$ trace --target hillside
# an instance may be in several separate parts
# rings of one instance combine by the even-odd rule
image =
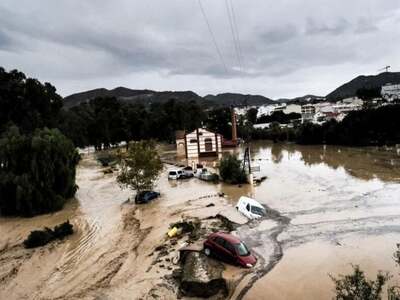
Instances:
[[[277,103],[273,100],[260,95],[251,95],[247,94],[247,95],[236,93],[221,93],[223,94],[212,95],[208,95],[204,97],[204,99],[217,105],[228,106],[232,105],[239,106],[247,106],[245,105],[254,106],[258,106],[268,104],[272,104]]]
[[[346,98],[356,96],[357,89],[366,88],[378,88],[385,84],[389,83],[398,84],[400,83],[400,72],[385,72],[378,75],[359,76],[352,80],[342,85],[326,96],[327,100],[331,101],[335,101]]]
[[[305,95],[301,97],[291,98],[283,98],[276,100],[277,102],[282,103],[301,104],[307,103],[310,102],[322,101],[326,98],[325,97],[313,95]]]
[[[64,98],[64,105],[67,109],[78,105],[81,103],[86,102],[97,97],[115,97],[120,100],[129,103],[138,103],[149,104],[159,102],[157,103],[162,103],[172,99],[179,101],[189,101],[193,100],[203,102],[203,98],[199,96],[193,92],[189,91],[178,91],[180,92],[172,91],[159,92],[148,90],[135,90],[122,87],[119,87],[114,89],[110,90],[103,88],[91,90],[79,93],[73,94]]]
[[[245,105],[261,105],[274,103],[274,101],[268,98],[258,95],[248,95],[229,93],[214,95],[208,95],[204,98],[191,91],[168,91],[160,92],[148,90],[135,90],[122,87],[120,87],[110,90],[103,88],[91,90],[79,93],[73,94],[64,98],[64,105],[67,109],[97,97],[115,97],[120,100],[129,103],[141,103],[145,104],[156,103],[162,103],[172,99],[179,101],[189,101],[193,100],[203,104],[206,104],[216,106],[227,106],[234,105],[238,106]]]

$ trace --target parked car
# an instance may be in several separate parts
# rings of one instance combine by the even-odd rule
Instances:
[[[221,260],[231,264],[238,265],[249,268],[254,266],[257,261],[256,257],[251,253],[243,242],[238,238],[230,234],[221,232],[217,232],[210,235],[204,243],[204,253],[208,256],[213,256]]]
[[[135,203],[138,204],[143,204],[147,203],[156,198],[160,196],[160,193],[152,191],[143,191],[139,193],[135,196]]]
[[[171,170],[173,171],[169,171],[168,175],[168,179],[175,180],[181,179],[183,174],[184,173],[180,170]]]
[[[193,168],[190,166],[188,166],[182,169],[181,170],[183,174],[186,178],[190,178],[194,176]]]
[[[254,199],[247,197],[243,196],[241,197],[240,197],[236,207],[238,210],[240,212],[248,218],[251,219],[257,219],[262,217],[266,215],[266,212],[264,207],[258,202]]]

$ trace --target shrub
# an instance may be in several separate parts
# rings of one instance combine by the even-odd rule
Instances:
[[[331,277],[335,284],[335,289],[336,295],[335,299],[340,300],[380,300],[383,287],[389,278],[389,274],[382,274],[380,271],[377,275],[376,280],[368,280],[365,276],[364,272],[357,265],[353,267],[353,273],[349,275],[340,275],[339,278]]]
[[[63,239],[65,236],[73,234],[73,225],[69,223],[69,220],[65,222],[56,226],[55,226],[53,230],[49,228],[45,227],[44,230],[35,230],[30,233],[28,237],[23,243],[26,248],[33,248],[43,246],[52,241],[56,239]]]
[[[25,247],[26,248],[33,248],[43,246],[50,242],[53,238],[53,232],[50,228],[46,228],[43,230],[36,230],[31,232],[26,240],[25,239],[23,243]]]
[[[237,156],[230,154],[228,154],[228,155],[222,158],[219,163],[219,169],[220,175],[223,181],[232,184],[236,184],[247,183],[247,176],[245,171],[242,166],[242,162],[237,158]]]

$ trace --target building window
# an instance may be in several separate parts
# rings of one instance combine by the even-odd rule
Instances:
[[[206,152],[210,152],[213,151],[212,139],[211,138],[207,138],[204,140],[205,144],[205,150]]]
[[[197,143],[197,139],[190,139],[190,143]]]

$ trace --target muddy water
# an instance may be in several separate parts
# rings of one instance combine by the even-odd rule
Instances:
[[[357,149],[337,147],[255,144],[252,148],[253,164],[262,167],[259,176],[268,176],[267,180],[254,189],[253,195],[261,202],[277,211],[282,215],[290,219],[289,225],[279,228],[278,222],[275,228],[263,228],[263,222],[239,229],[237,233],[254,248],[265,261],[254,277],[246,280],[250,281],[239,296],[248,299],[331,299],[333,285],[327,273],[334,275],[349,272],[351,263],[358,264],[373,278],[378,270],[390,271],[394,275],[393,284],[397,283],[399,269],[394,263],[392,257],[400,238],[400,156],[395,152],[384,152],[371,149]],[[279,229],[277,237],[273,236],[275,229]]]
[[[104,175],[99,165],[89,155],[80,164],[77,174],[79,189],[75,200],[70,201],[62,211],[30,219],[0,218],[0,299],[139,299],[145,299],[153,287],[165,284],[163,277],[171,272],[154,265],[153,248],[166,242],[165,234],[170,223],[178,221],[184,216],[205,217],[219,213],[225,214],[241,225],[236,232],[259,256],[259,263],[252,273],[243,275],[235,267],[227,267],[226,274],[238,288],[232,298],[259,299],[331,299],[332,285],[328,275],[349,272],[351,263],[357,263],[372,276],[380,269],[398,273],[391,257],[400,238],[400,157],[397,152],[337,147],[278,145],[263,142],[252,144],[252,164],[260,166],[257,177],[268,176],[259,186],[230,186],[222,184],[215,185],[194,179],[175,182],[167,180],[166,174],[173,166],[166,165],[155,189],[161,192],[161,198],[143,207],[124,204],[134,194],[128,190],[121,190],[115,181],[115,174]],[[65,241],[34,250],[25,250],[20,244],[31,230],[60,223],[70,218],[77,232]],[[237,213],[234,206],[241,195],[253,196],[270,208],[270,218],[245,225],[246,219]],[[165,287],[159,291],[167,299],[174,299],[170,289]],[[218,192],[225,192],[226,198],[217,197]],[[241,156],[244,149],[237,149]],[[205,207],[212,202],[214,207]]]

